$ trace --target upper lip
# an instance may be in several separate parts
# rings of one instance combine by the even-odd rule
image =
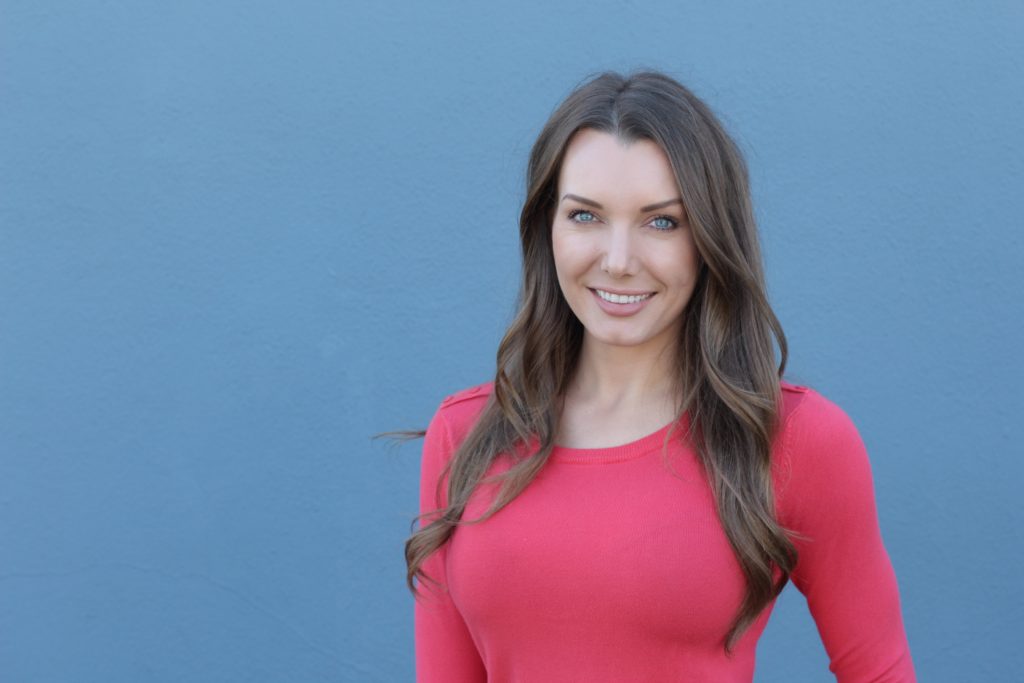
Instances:
[[[624,296],[636,296],[648,294],[652,294],[652,290],[622,290],[604,287],[590,287],[594,290],[600,290],[609,293]]]

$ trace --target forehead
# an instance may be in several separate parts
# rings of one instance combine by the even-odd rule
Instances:
[[[573,136],[566,150],[559,174],[558,195],[569,192],[600,201],[647,204],[678,196],[678,185],[668,157],[660,147],[652,141],[643,139],[628,143],[611,134],[591,129],[582,129]]]

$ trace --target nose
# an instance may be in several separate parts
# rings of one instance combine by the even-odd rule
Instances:
[[[613,226],[605,232],[605,241],[601,269],[613,277],[619,278],[636,273],[636,258],[634,245],[632,244],[633,232],[626,225]]]

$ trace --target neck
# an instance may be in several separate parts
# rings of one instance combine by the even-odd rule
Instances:
[[[657,348],[646,346],[618,346],[599,343],[585,335],[576,369],[566,397],[578,404],[584,404],[599,411],[615,411],[638,412],[645,411],[674,412],[678,394],[678,382],[675,356],[676,350],[674,343],[664,344]]]

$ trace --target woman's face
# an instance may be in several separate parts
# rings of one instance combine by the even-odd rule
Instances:
[[[625,144],[613,135],[585,128],[574,135],[566,151],[558,180],[558,195],[552,227],[553,255],[559,283],[566,301],[585,329],[585,343],[619,346],[646,347],[656,354],[676,342],[678,323],[694,290],[698,269],[698,255],[669,160],[661,148],[647,139]]]

